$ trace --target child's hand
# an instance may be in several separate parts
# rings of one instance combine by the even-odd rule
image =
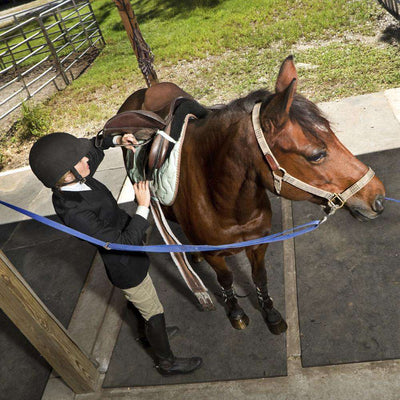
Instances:
[[[150,205],[150,196],[149,181],[140,181],[142,182],[134,183],[133,187],[138,205],[149,207]]]
[[[120,142],[119,144],[132,151],[135,152],[135,148],[133,145],[139,144],[138,143],[134,135],[129,133],[124,135],[120,138]]]

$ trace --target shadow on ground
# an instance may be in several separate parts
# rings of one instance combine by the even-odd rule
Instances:
[[[379,40],[386,43],[391,44],[396,44],[400,43],[400,23],[396,24],[392,24],[385,28]]]

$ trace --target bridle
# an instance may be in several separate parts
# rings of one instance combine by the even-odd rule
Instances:
[[[329,215],[331,215],[344,206],[347,200],[353,196],[371,181],[375,174],[373,170],[369,167],[368,171],[356,182],[341,193],[333,193],[316,187],[302,181],[294,177],[290,174],[282,167],[274,156],[264,137],[260,122],[260,110],[262,103],[256,103],[252,111],[252,122],[256,138],[260,148],[272,172],[274,181],[274,189],[279,196],[281,192],[282,182],[286,182],[293,186],[298,188],[304,191],[327,200],[327,203],[324,207],[325,212]]]

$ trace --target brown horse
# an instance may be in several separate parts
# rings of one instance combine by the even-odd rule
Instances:
[[[384,186],[371,170],[353,156],[339,141],[331,129],[329,123],[314,104],[296,93],[297,73],[291,56],[282,65],[277,79],[275,94],[261,89],[216,110],[210,111],[205,118],[191,121],[188,126],[181,156],[181,173],[178,193],[174,204],[166,210],[167,217],[177,221],[190,241],[195,244],[209,244],[216,245],[244,241],[268,235],[271,229],[271,205],[265,190],[278,193],[289,200],[306,200],[319,204],[329,209],[345,205],[355,217],[364,220],[376,218],[383,210]],[[286,330],[287,326],[281,315],[274,307],[267,289],[267,277],[264,259],[268,244],[244,248],[252,268],[252,276],[264,318],[272,333],[279,334]],[[244,329],[250,320],[239,305],[233,289],[233,276],[225,261],[225,257],[240,252],[243,248],[212,252],[205,252],[203,256],[215,271],[222,290],[230,321],[235,328]],[[164,117],[171,99],[178,96],[191,97],[175,85],[168,83],[162,83],[134,93],[123,105],[120,110],[146,109],[157,112]],[[255,135],[252,119],[252,110],[257,103],[261,104],[259,115],[260,133],[267,142],[271,154],[263,154]],[[340,194],[352,187],[347,201],[336,194],[332,204],[317,192],[307,191],[310,185],[326,192]],[[275,179],[285,173],[309,185],[298,187],[282,179],[278,188]],[[354,191],[354,182],[362,182]]]

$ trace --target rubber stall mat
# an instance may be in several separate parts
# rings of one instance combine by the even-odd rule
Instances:
[[[203,312],[198,309],[195,298],[187,288],[168,254],[151,255],[152,266],[150,272],[165,310],[167,325],[177,325],[180,329],[180,333],[170,341],[172,349],[177,356],[201,356],[203,360],[203,367],[191,374],[163,378],[156,370],[149,349],[144,347],[134,338],[138,336],[138,321],[133,312],[128,309],[117,341],[103,387],[119,387],[185,383],[282,376],[286,374],[286,358],[285,335],[275,336],[270,333],[257,307],[257,302],[249,264],[245,256],[242,252],[239,256],[229,257],[228,262],[234,272],[235,286],[238,294],[244,297],[238,300],[250,319],[250,325],[244,330],[239,331],[232,328],[225,314],[219,287],[214,272],[206,262],[193,266],[209,290],[216,306],[216,311]],[[275,243],[268,248],[266,259],[270,292],[278,309],[284,316],[283,258],[282,243]],[[281,222],[280,201],[274,197],[272,202],[274,211],[273,228],[275,232],[281,231]],[[158,233],[153,231],[150,242],[160,244],[162,240]],[[174,225],[172,229],[176,232],[178,226]]]
[[[363,222],[354,219],[347,210],[340,210],[316,231],[295,239],[297,279],[301,338],[302,364],[307,367],[335,364],[400,358],[400,315],[399,311],[400,297],[400,204],[387,201],[384,213],[375,220]],[[361,161],[372,167],[385,186],[387,196],[400,199],[400,148],[360,156]],[[293,203],[295,225],[303,223],[322,215],[317,206],[305,202]]]

